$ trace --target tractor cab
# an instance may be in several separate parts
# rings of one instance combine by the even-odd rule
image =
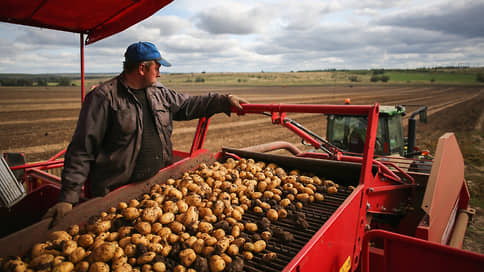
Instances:
[[[402,116],[406,115],[405,106],[397,105],[395,106],[380,106],[380,110],[377,129],[377,134],[375,146],[375,154],[389,156],[393,155],[400,156],[406,156],[406,145],[403,133],[402,120]],[[366,134],[366,129],[368,120],[368,116],[329,114],[327,117],[327,140],[332,144],[344,151],[356,153],[363,153]]]

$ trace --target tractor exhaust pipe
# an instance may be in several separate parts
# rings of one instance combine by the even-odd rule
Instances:
[[[418,113],[420,121],[426,123],[427,121],[427,106],[423,106],[416,111],[412,113],[408,121],[408,142],[407,157],[411,158],[415,156],[415,149],[414,151],[416,144],[416,127],[417,121],[415,117]]]

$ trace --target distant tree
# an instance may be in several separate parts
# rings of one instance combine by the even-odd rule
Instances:
[[[48,86],[48,83],[46,79],[40,78],[42,79],[38,79],[37,82],[37,86]]]
[[[481,72],[477,74],[476,79],[478,82],[484,82],[484,72]]]
[[[195,79],[195,82],[200,83],[206,82],[204,81],[206,80],[202,77],[198,77]]]
[[[386,75],[382,75],[380,78],[381,81],[384,82],[388,82],[390,78],[390,77]]]
[[[361,81],[359,77],[354,75],[350,76],[347,78],[352,82],[357,82]]]
[[[373,71],[373,75],[384,74],[385,70],[384,72],[384,69],[373,69],[375,70],[371,70]]]
[[[373,75],[370,79],[371,82],[376,82],[380,80],[380,77],[375,75]]]
[[[28,78],[22,78],[17,80],[17,86],[33,86],[33,80]]]
[[[63,78],[65,77],[61,78],[60,77],[58,84],[58,86],[71,86],[71,79],[67,78]]]

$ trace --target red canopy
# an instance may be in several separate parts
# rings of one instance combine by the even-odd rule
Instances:
[[[150,16],[174,0],[0,0],[0,21],[11,23],[40,27],[51,29],[87,34],[86,44],[92,43],[122,31]]]

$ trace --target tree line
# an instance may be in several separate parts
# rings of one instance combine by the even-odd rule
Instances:
[[[55,86],[72,86],[72,79],[67,77],[54,77],[48,76],[50,77],[0,77],[0,86],[46,86],[50,85]]]

